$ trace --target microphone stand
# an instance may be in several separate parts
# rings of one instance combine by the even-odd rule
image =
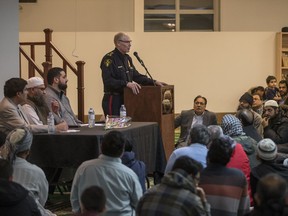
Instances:
[[[152,80],[153,81],[153,85],[156,86],[155,82],[148,70],[145,65],[143,61],[140,62],[140,63],[144,68],[146,71],[146,72]]]

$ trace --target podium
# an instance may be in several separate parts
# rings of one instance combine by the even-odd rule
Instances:
[[[124,88],[124,103],[126,107],[127,113],[128,116],[132,117],[132,121],[149,122],[157,122],[159,125],[162,137],[166,158],[167,160],[174,149],[174,90],[174,86],[170,85],[161,87],[159,86],[142,86],[139,94],[135,95],[130,88]]]

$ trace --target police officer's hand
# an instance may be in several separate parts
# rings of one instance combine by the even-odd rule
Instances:
[[[164,86],[168,84],[163,82],[162,82],[155,80],[155,84],[158,86]]]
[[[131,89],[134,94],[138,94],[140,92],[141,86],[137,83],[133,81],[132,82],[128,82],[126,86]]]

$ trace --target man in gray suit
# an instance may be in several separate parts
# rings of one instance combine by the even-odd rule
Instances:
[[[198,95],[194,100],[194,105],[193,109],[187,110],[182,111],[180,115],[175,118],[174,123],[174,127],[175,129],[179,127],[180,125],[180,136],[176,144],[177,147],[187,146],[187,141],[188,141],[191,128],[196,124],[201,124],[206,126],[213,125],[217,125],[217,121],[216,114],[207,110],[206,111],[207,100],[206,98],[200,95]]]
[[[27,81],[21,78],[11,78],[5,82],[4,89],[4,97],[0,103],[0,130],[6,134],[7,134],[11,131],[16,128],[28,128],[31,132],[35,133],[40,132],[48,132],[48,125],[38,125],[30,124],[28,119],[25,113],[22,108],[21,104],[27,100]],[[58,126],[55,126],[57,131]],[[67,125],[66,128],[67,131]]]

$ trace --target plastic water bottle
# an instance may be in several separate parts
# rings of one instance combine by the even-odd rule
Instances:
[[[93,108],[90,108],[88,112],[88,127],[91,128],[95,126],[95,113]]]
[[[49,112],[49,114],[47,118],[48,130],[48,134],[54,134],[55,132],[55,128],[54,117],[52,112]]]
[[[122,106],[121,104],[120,111],[120,118],[125,117],[126,117],[126,108],[124,104]]]

